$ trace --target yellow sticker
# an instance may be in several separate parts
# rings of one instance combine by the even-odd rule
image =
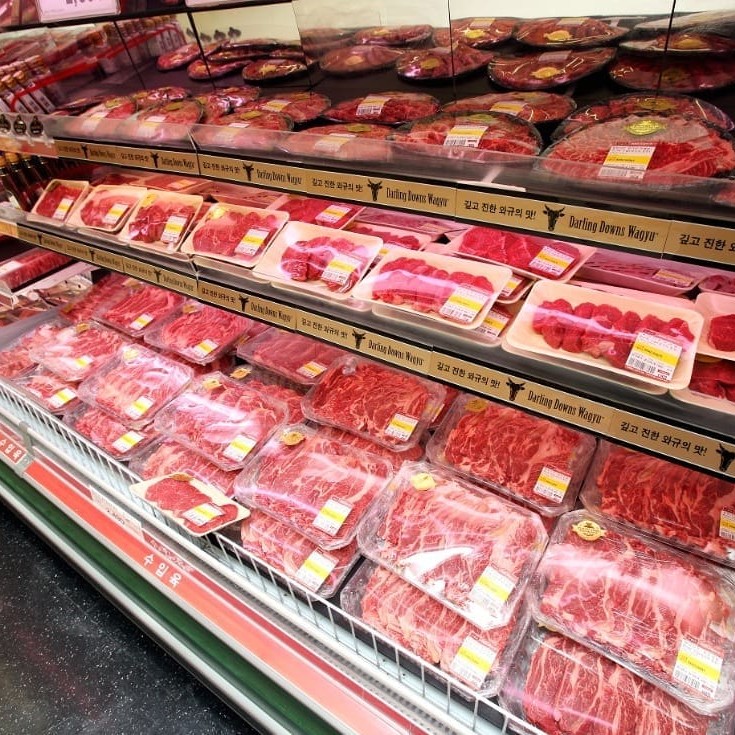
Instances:
[[[218,388],[222,386],[222,384],[220,380],[211,376],[210,378],[205,378],[202,383],[202,387],[206,390],[213,390]]]
[[[111,446],[121,453],[126,453],[143,440],[144,436],[136,431],[129,431],[114,441]]]
[[[439,314],[451,320],[466,324],[471,323],[477,316],[487,303],[491,294],[463,286],[457,286],[447,300],[440,308]]]
[[[122,355],[123,359],[127,362],[135,359],[139,356],[139,352],[136,348],[132,347],[127,347],[123,350]]]
[[[239,435],[230,442],[223,452],[224,456],[233,461],[239,462],[249,455],[257,443],[256,439],[243,435]]]
[[[569,31],[560,29],[543,35],[549,41],[555,43],[565,42],[571,40],[573,37]]]
[[[247,377],[252,373],[252,368],[243,366],[241,366],[232,371],[230,377],[240,380]]]
[[[321,508],[313,521],[312,525],[331,536],[335,536],[343,525],[352,510],[352,506],[334,498],[330,498]]]
[[[547,79],[551,78],[560,74],[562,70],[556,67],[542,67],[530,73],[532,77],[539,79]]]
[[[408,441],[413,433],[419,421],[415,418],[396,413],[392,418],[386,430],[386,434],[402,442]]]
[[[533,492],[550,500],[555,503],[561,503],[570,485],[572,478],[569,474],[544,466],[541,471],[533,488]]]
[[[674,341],[653,332],[642,331],[638,334],[624,366],[632,371],[641,373],[660,381],[668,382],[672,380],[682,352],[682,346]]]
[[[152,315],[145,313],[139,316],[134,320],[130,323],[129,327],[133,330],[138,331],[144,328],[150,324],[154,319]]]
[[[722,509],[720,513],[719,536],[731,541],[735,541],[735,510]]]
[[[423,491],[434,489],[436,487],[436,483],[432,475],[427,472],[421,472],[413,475],[410,480],[411,484],[416,490]]]
[[[469,635],[462,643],[449,667],[451,673],[470,684],[475,688],[481,688],[496,660],[497,652],[489,646],[477,640]]]
[[[127,408],[126,413],[130,418],[138,419],[145,415],[153,405],[154,401],[147,397],[143,396],[136,400]]]
[[[63,388],[49,398],[49,404],[54,408],[60,408],[76,398],[77,396],[73,390],[69,388]]]
[[[64,197],[60,202],[57,207],[52,216],[52,219],[63,220],[69,211],[75,200],[70,197]]]
[[[299,444],[305,440],[305,435],[301,432],[293,430],[294,431],[287,431],[282,434],[281,439],[282,443],[288,446],[295,446]]]
[[[214,341],[209,339],[205,339],[193,347],[193,351],[198,358],[203,358],[208,356],[219,347],[218,343]]]
[[[598,540],[604,536],[606,532],[604,530],[599,524],[594,521],[588,519],[572,525],[572,530],[583,540],[592,542]]]
[[[88,367],[93,361],[93,357],[86,355],[76,358],[74,361],[75,366],[80,369],[84,369]]]
[[[646,136],[666,129],[666,124],[659,120],[649,119],[643,119],[629,124],[625,126],[625,130],[634,135],[639,136]]]
[[[682,682],[690,688],[711,699],[715,698],[720,681],[723,659],[720,655],[685,638],[681,642],[673,672],[673,679]]]
[[[488,401],[481,398],[470,398],[465,405],[465,409],[469,412],[474,413],[481,413],[486,409],[488,405]]]
[[[337,565],[337,560],[333,557],[315,549],[305,560],[297,572],[295,578],[308,589],[314,592],[318,591]]]

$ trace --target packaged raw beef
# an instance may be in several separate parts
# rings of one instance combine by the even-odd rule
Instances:
[[[340,428],[373,441],[391,450],[403,452],[417,445],[431,422],[437,406],[443,402],[445,391],[441,385],[383,365],[374,361],[346,355],[334,363],[304,399],[303,410],[308,419]]]
[[[330,106],[331,102],[326,96],[312,92],[285,92],[261,98],[245,104],[239,108],[243,111],[258,110],[279,113],[287,116],[297,124],[301,125],[314,120],[318,117]]]
[[[398,124],[435,114],[439,110],[440,103],[436,98],[428,94],[396,91],[389,91],[364,95],[338,103],[323,113],[324,117],[335,122],[360,123]]]
[[[257,452],[285,422],[288,410],[284,404],[220,373],[210,373],[195,379],[187,389],[156,417],[155,426],[157,430],[187,446],[226,471],[241,469],[252,452]]]
[[[59,113],[64,113],[73,116],[83,112],[88,109],[102,103],[114,95],[92,95],[73,99],[57,108],[54,114]]]
[[[322,126],[290,134],[282,143],[281,147],[287,152],[295,156],[313,157],[321,159],[330,158],[352,161],[387,161],[391,155],[390,147],[385,143],[392,131],[389,126],[365,123],[347,123]]]
[[[229,373],[229,377],[238,380],[244,380],[249,388],[263,395],[274,398],[284,404],[287,409],[287,422],[291,424],[300,423],[305,421],[301,406],[303,397],[307,390],[305,386],[287,380],[276,374],[265,370],[255,369],[246,365],[239,365]]]
[[[202,49],[197,42],[187,44],[167,53],[160,55],[157,60],[157,67],[159,71],[170,71],[185,67],[200,58]],[[205,44],[203,47],[205,54],[210,54],[216,51],[220,45],[218,42],[211,44]]]
[[[532,623],[509,670],[500,695],[500,703],[512,713],[550,735],[576,735],[580,733],[598,733],[602,735],[636,735],[644,732],[648,735],[725,735],[729,730],[729,716],[708,717],[696,713],[661,689],[642,679],[613,661],[558,633],[543,630]]]
[[[451,677],[484,696],[493,696],[498,693],[528,623],[528,615],[523,608],[506,626],[484,631],[474,626],[464,618],[391,572],[370,562],[364,562],[342,591],[340,598],[341,607],[387,638],[427,662],[440,668]]]
[[[249,511],[231,500],[218,490],[185,473],[175,473],[167,476],[159,477],[129,486],[131,492],[155,506],[167,516],[194,536],[202,536],[249,516]]]
[[[538,91],[540,92],[519,92],[493,93],[460,99],[443,105],[442,111],[456,113],[481,112],[500,112],[515,116],[534,124],[550,122],[564,119],[575,110],[576,104],[570,96]]]
[[[170,102],[184,101],[191,96],[191,92],[187,88],[176,86],[163,86],[158,88],[141,90],[132,95],[137,102],[139,111],[147,111],[152,108],[156,108]]]
[[[376,45],[362,45],[335,49],[327,52],[320,59],[320,67],[325,73],[340,76],[349,76],[358,75],[393,67],[398,59],[402,57],[404,52],[400,50]]]
[[[735,642],[735,586],[728,571],[663,545],[606,518],[582,509],[561,518],[528,589],[527,598],[533,617],[545,627],[559,632],[617,662],[702,714],[716,714],[730,705],[735,695]]]
[[[247,62],[243,60],[217,64],[211,61],[207,60],[196,59],[187,66],[187,74],[189,78],[195,81],[210,81],[221,78],[228,75],[241,70]]]
[[[67,218],[78,201],[84,197],[89,187],[88,182],[78,181],[53,179],[48,184],[33,208],[32,214],[50,219],[59,224],[64,224]]]
[[[607,118],[635,114],[680,115],[696,117],[712,123],[725,130],[731,130],[734,124],[730,117],[717,107],[703,100],[682,95],[667,95],[652,93],[635,93],[612,98],[583,107],[572,113],[552,134],[552,139],[557,140],[584,126],[609,119]]]
[[[126,347],[121,348],[115,358],[84,381],[79,388],[79,396],[85,403],[99,407],[126,425],[137,430],[147,425],[162,408],[185,388],[193,376],[192,369],[179,362],[142,347]]]
[[[399,228],[433,236],[432,239],[437,239],[442,235],[457,229],[457,221],[436,218],[425,215],[384,209],[377,207],[366,207],[356,216],[356,222],[363,224],[386,226]]]
[[[92,287],[79,297],[69,300],[60,310],[60,316],[73,323],[88,322],[101,305],[112,297],[117,290],[130,287],[126,282],[133,283],[134,281],[121,274],[109,273],[95,283]]]
[[[160,103],[139,113],[120,130],[122,134],[135,140],[143,140],[150,143],[168,143],[188,141],[188,129],[202,120],[205,112],[204,106],[197,99],[187,99]]]
[[[0,262],[0,288],[7,293],[11,292],[30,282],[72,263],[72,259],[60,254],[40,248],[34,248]]]
[[[31,353],[33,359],[48,370],[68,382],[76,382],[84,379],[111,359],[125,342],[119,333],[96,324],[88,322],[80,322],[55,332],[53,341],[35,346]]]
[[[185,303],[185,297],[163,288],[148,284],[141,284],[121,293],[119,297],[104,303],[94,315],[96,319],[134,337],[141,336],[149,326],[157,320],[160,321],[180,308]]]
[[[506,18],[474,17],[451,20],[449,28],[434,29],[433,40],[436,46],[450,46],[454,43],[461,43],[479,49],[489,48],[510,39],[517,20]]]
[[[704,316],[705,322],[703,330],[703,336],[698,347],[698,354],[728,359],[735,359],[735,298],[726,295],[714,293],[700,293],[697,298],[695,304],[698,311]]]
[[[499,153],[532,156],[538,154],[542,147],[540,135],[532,125],[517,117],[501,113],[441,113],[434,116],[406,124],[391,135],[390,140],[409,152],[443,158],[459,158],[481,162],[501,161],[505,159],[492,154]]]
[[[491,81],[505,88],[521,90],[545,90],[575,82],[604,68],[615,56],[615,50],[610,48],[545,51],[533,52],[519,51],[508,54],[494,54],[488,65],[488,71]]]
[[[11,380],[27,374],[38,365],[31,355],[37,348],[49,343],[55,338],[55,334],[64,328],[60,322],[55,320],[41,323],[0,348],[0,378]]]
[[[330,27],[300,28],[300,33],[302,41],[303,49],[309,56],[318,56],[328,51],[351,43],[354,31],[352,30]]]
[[[242,70],[242,75],[245,80],[251,82],[273,82],[286,80],[305,75],[308,70],[306,63],[302,60],[286,58],[268,58],[249,62]]]
[[[191,233],[182,247],[182,252],[201,255],[248,267],[252,266],[259,261],[268,245],[288,219],[288,214],[258,208],[218,203],[210,208],[207,213]]]
[[[688,58],[694,56],[700,56],[731,55],[735,50],[735,39],[720,34],[691,31],[681,31],[669,34],[663,33],[651,38],[626,40],[619,45],[622,50],[633,53],[658,56],[665,53],[670,57],[684,56]]]
[[[351,232],[380,238],[383,242],[379,255],[382,259],[392,248],[402,248],[414,251],[423,250],[426,245],[432,241],[432,235],[384,226],[377,227],[354,221],[345,228]]]
[[[280,113],[254,109],[247,111],[238,111],[218,118],[210,122],[209,126],[198,128],[194,136],[200,144],[231,149],[237,148],[248,149],[270,149],[277,145],[283,136],[282,133],[293,129],[293,120]]]
[[[706,358],[706,361],[702,360],[695,361],[690,382],[687,389],[694,393],[735,403],[735,363],[725,360]]]
[[[69,218],[68,224],[75,227],[86,227],[111,233],[119,231],[123,226],[136,206],[146,194],[147,190],[143,187],[124,185],[102,185],[93,187],[87,194],[85,199],[73,212]]]
[[[358,532],[358,543],[363,554],[419,588],[483,630],[507,625],[524,594],[525,587],[545,548],[547,536],[540,519],[534,512],[497,497],[447,471],[424,462],[406,462],[368,513]]]
[[[621,86],[637,90],[651,91],[655,90],[661,93],[696,93],[700,91],[713,90],[728,86],[735,81],[735,58],[671,58],[664,56],[652,58],[629,54],[620,54],[609,68],[610,77]]]
[[[301,424],[286,427],[270,440],[236,480],[236,497],[247,506],[258,508],[303,534],[321,548],[328,551],[346,546],[353,540],[364,517],[391,476],[391,467],[386,460],[322,436],[318,430]]]
[[[346,351],[326,344],[318,340],[284,330],[272,328],[238,346],[237,354],[248,362],[274,372],[300,385],[312,385],[317,382],[324,372],[339,358],[346,355]]]
[[[400,77],[413,80],[445,80],[454,78],[478,71],[487,64],[491,57],[490,53],[461,44],[445,47],[438,47],[407,52],[396,61],[396,71]]]
[[[717,292],[727,294],[735,294],[735,277],[722,273],[724,274],[712,275],[707,277],[698,284],[700,290],[704,292]]]
[[[369,28],[356,32],[353,39],[355,43],[385,46],[408,46],[420,44],[429,39],[432,32],[431,26],[426,24],[420,25],[382,26]]]
[[[28,374],[14,380],[13,384],[17,387],[31,399],[53,414],[60,414],[74,408],[79,402],[76,382],[65,380],[42,368],[38,367]]]
[[[522,23],[515,29],[514,38],[524,44],[536,47],[580,48],[605,45],[614,42],[627,34],[628,29],[622,26],[612,25],[596,18],[584,17],[570,17],[568,18],[550,18],[530,20]]]
[[[121,96],[110,98],[82,112],[77,119],[69,123],[66,127],[67,133],[74,133],[89,137],[98,129],[102,120],[110,120],[108,121],[127,119],[137,111],[137,102],[132,96]]]
[[[426,453],[431,461],[453,470],[514,499],[519,500],[546,515],[556,516],[573,508],[596,444],[593,436],[509,406],[465,395],[456,399],[446,418],[429,442]]]
[[[692,181],[685,177],[712,177],[726,175],[735,169],[735,148],[729,135],[706,121],[683,116],[651,114],[643,116],[632,114],[607,120],[577,130],[555,143],[545,151],[539,163],[541,167],[558,175],[587,182],[621,182],[670,188],[676,186],[691,185]]]

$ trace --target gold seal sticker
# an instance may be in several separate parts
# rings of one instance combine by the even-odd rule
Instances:
[[[625,126],[625,130],[630,133],[637,136],[647,136],[665,129],[666,125],[660,121],[651,119],[643,119]]]
[[[132,347],[128,347],[123,350],[122,356],[125,361],[130,361],[135,359],[139,356],[139,352],[136,348]]]
[[[366,132],[370,132],[372,126],[364,124],[352,124],[347,126],[347,131],[357,133]]]
[[[597,523],[591,520],[585,520],[573,525],[572,529],[579,537],[586,541],[592,542],[602,538],[605,534],[604,529]]]
[[[432,475],[426,472],[421,472],[413,475],[410,480],[412,485],[416,490],[425,491],[435,488],[436,483]]]
[[[438,58],[430,57],[420,62],[420,68],[425,70],[429,70],[434,69],[441,66],[442,62]]]
[[[481,38],[485,35],[485,31],[481,29],[468,29],[463,34],[465,38],[471,40],[475,40]]]
[[[213,219],[218,219],[226,214],[227,210],[224,206],[217,205],[212,208],[208,214],[208,219],[212,220]]]
[[[75,328],[76,333],[81,333],[85,332],[90,329],[90,324],[87,322],[80,322],[82,323],[77,324]]]
[[[345,62],[348,66],[354,66],[359,64],[363,62],[363,57],[359,55],[355,54],[347,58]]]
[[[262,112],[257,110],[253,110],[251,111],[245,112],[238,115],[238,119],[252,119],[260,117],[262,114]]]
[[[649,98],[640,101],[638,104],[638,108],[650,111],[659,112],[668,111],[674,109],[675,105],[672,101],[666,99],[654,98]]]
[[[301,432],[293,430],[291,431],[287,431],[282,434],[281,439],[282,443],[288,446],[295,446],[301,443],[305,439],[305,435]]]
[[[152,204],[157,200],[158,196],[155,192],[150,192],[143,198],[140,204],[141,208],[150,206]]]
[[[543,35],[549,41],[555,43],[559,43],[568,41],[572,39],[572,35],[569,31],[560,29]]]
[[[170,478],[175,480],[189,483],[193,479],[191,475],[183,472],[178,472],[171,475]]]
[[[213,377],[211,378],[207,378],[202,382],[202,386],[203,386],[205,390],[213,390],[219,388],[222,384],[219,379]]]
[[[269,63],[262,66],[260,70],[260,74],[265,74],[272,73],[278,71],[278,67],[273,63]]]
[[[481,398],[471,398],[467,403],[465,407],[468,412],[475,413],[479,413],[485,410],[488,405],[487,401]]]
[[[195,313],[199,310],[197,305],[193,303],[188,303],[183,305],[181,310],[183,314],[188,314]]]
[[[556,76],[560,74],[562,70],[556,67],[542,67],[532,72],[531,76],[537,79],[548,79]]]
[[[239,380],[243,379],[249,376],[253,369],[243,366],[241,366],[232,371],[229,377]]]
[[[700,36],[686,36],[679,39],[675,39],[671,45],[672,48],[683,50],[709,50],[709,47],[706,41]]]

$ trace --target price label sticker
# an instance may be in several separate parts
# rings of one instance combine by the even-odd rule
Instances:
[[[70,197],[64,197],[59,203],[57,207],[52,216],[53,219],[58,220],[63,220],[68,213],[75,200],[74,198]]]
[[[652,279],[655,280],[671,284],[677,287],[686,288],[693,287],[694,279],[682,273],[665,269],[660,269],[653,274]]]
[[[495,617],[506,603],[516,586],[516,581],[488,565],[473,586],[468,598],[486,613],[488,612]]]
[[[489,337],[497,338],[499,336],[510,321],[510,316],[498,310],[491,309],[487,314],[481,325],[477,327],[477,332]]]
[[[257,254],[270,234],[269,230],[258,228],[250,228],[241,239],[234,251],[237,254],[244,255],[251,257]]]
[[[466,147],[477,148],[482,137],[488,129],[488,126],[477,125],[465,123],[461,123],[453,126],[446,135],[443,145],[450,147]]]
[[[550,500],[555,503],[561,503],[571,483],[572,477],[565,473],[546,466],[544,466],[539,475],[533,489],[533,492]]]
[[[730,541],[735,541],[735,511],[724,509],[720,511],[719,536]]]
[[[671,382],[682,352],[682,345],[653,332],[643,331],[637,334],[636,339],[624,367],[632,371],[645,374],[654,379],[666,382]]]
[[[366,95],[358,105],[356,112],[356,116],[375,116],[380,115],[386,103],[390,101],[391,97],[383,95]]]
[[[112,447],[121,454],[125,454],[138,444],[144,439],[143,435],[134,431],[129,431],[115,440],[112,444]]]
[[[713,699],[716,695],[720,679],[723,659],[720,655],[685,638],[681,642],[673,672],[673,678],[698,692],[706,697]]]
[[[208,339],[201,340],[201,342],[194,346],[192,350],[197,357],[202,358],[206,357],[219,347],[218,342]]]
[[[495,24],[496,20],[494,17],[490,17],[486,18],[479,18],[472,20],[469,27],[472,29],[484,29],[492,27]]]
[[[408,441],[412,435],[418,423],[418,419],[398,413],[396,413],[392,418],[387,428],[385,434],[403,442]]]
[[[147,326],[154,320],[154,316],[146,313],[140,315],[134,320],[130,323],[129,328],[133,330],[138,331],[143,329]]]
[[[184,519],[188,520],[198,527],[204,526],[219,517],[224,515],[224,511],[220,508],[212,503],[204,503],[186,511],[181,515]]]
[[[620,146],[612,146],[609,150],[603,163],[598,173],[598,177],[639,179],[643,178],[655,151],[656,146],[624,145]]]
[[[513,101],[510,100],[506,101],[501,101],[493,104],[490,109],[491,112],[499,112],[514,115],[518,115],[526,107],[526,103],[519,101]]]
[[[347,133],[331,133],[320,138],[314,145],[315,151],[326,153],[335,153],[341,149],[348,141],[348,140],[357,137],[353,134]]]
[[[173,215],[168,218],[161,237],[161,241],[168,244],[174,244],[179,241],[188,221],[188,217],[179,215]]]
[[[561,63],[565,62],[569,59],[570,53],[569,51],[553,51],[543,53],[538,56],[538,61],[542,63]]]
[[[514,274],[506,283],[500,294],[500,298],[509,298],[515,291],[523,282],[523,278],[520,276]]]
[[[167,117],[164,115],[151,115],[144,120],[145,123],[151,123],[155,124],[165,122]]]
[[[345,522],[352,510],[352,506],[336,499],[330,498],[321,508],[315,518],[312,525],[331,536],[335,536],[339,531]]]
[[[308,589],[314,592],[317,592],[335,568],[337,563],[336,559],[318,550],[314,550],[306,559],[296,573],[295,578]]]
[[[75,367],[80,369],[84,369],[90,366],[94,362],[93,357],[86,355],[75,358],[74,363]]]
[[[331,260],[321,275],[321,280],[343,286],[349,281],[351,275],[362,265],[361,261],[343,254],[340,254]]]
[[[450,672],[475,688],[481,688],[491,670],[497,657],[497,653],[494,649],[469,635],[462,643],[450,665]]]
[[[154,405],[154,401],[145,396],[141,396],[128,406],[124,413],[132,419],[138,419],[145,415],[150,409]]]
[[[311,361],[298,368],[296,372],[300,375],[309,379],[314,379],[323,373],[328,368],[317,361]]]
[[[112,205],[103,218],[103,224],[113,227],[116,226],[121,219],[129,209],[129,204],[119,202]]]
[[[77,395],[71,388],[63,388],[51,396],[48,401],[50,406],[57,409],[62,407],[77,397]]]
[[[7,262],[0,265],[0,276],[3,276],[15,271],[22,267],[23,264],[18,261],[12,260]]]
[[[239,462],[249,455],[257,443],[256,439],[243,435],[239,435],[228,444],[223,453],[224,456],[236,462]]]
[[[346,216],[353,210],[350,206],[336,204],[332,204],[316,216],[316,221],[325,224],[334,224],[338,222]]]
[[[543,246],[539,253],[530,261],[529,268],[541,271],[552,276],[560,276],[573,264],[575,259],[573,255],[564,253],[550,246]]]
[[[291,101],[284,99],[273,99],[270,100],[262,106],[262,109],[272,112],[281,112],[287,107],[291,104]]]
[[[439,310],[439,314],[451,320],[466,324],[471,323],[477,316],[487,303],[491,295],[485,292],[463,286],[458,286]]]

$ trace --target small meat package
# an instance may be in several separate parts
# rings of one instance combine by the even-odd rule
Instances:
[[[542,625],[571,638],[622,665],[704,715],[714,715],[731,706],[735,695],[735,584],[729,571],[671,548],[601,516],[584,510],[570,513],[561,518],[526,593],[532,616]]]
[[[108,301],[103,303],[94,314],[95,319],[133,337],[141,337],[152,324],[163,319],[181,308],[186,300],[184,296],[154,285],[139,282],[132,284],[130,289],[118,293]]]
[[[735,567],[735,483],[700,472],[670,461],[601,440],[580,496],[586,508],[660,538],[670,544],[708,557],[722,564]]]
[[[340,596],[340,604],[344,611],[362,621],[392,642],[406,649],[427,663],[436,666],[474,692],[487,697],[495,696],[499,691],[528,623],[528,612],[521,605],[508,625],[483,632],[464,618],[390,571],[371,562],[363,562],[356,573],[345,586]]]
[[[537,514],[494,495],[447,471],[424,462],[405,462],[367,515],[358,532],[358,544],[365,555],[419,588],[482,630],[506,626],[511,619],[546,545],[547,535]]]
[[[732,731],[732,716],[726,713],[713,717],[697,714],[663,690],[642,679],[618,664],[566,637],[531,624],[511,665],[500,695],[500,703],[513,714],[545,732],[557,735],[576,735],[580,733],[596,733],[608,735],[723,735]]]
[[[88,322],[94,315],[102,304],[119,295],[119,289],[128,288],[127,283],[135,283],[134,279],[128,279],[123,274],[109,273],[99,280],[89,289],[79,296],[69,300],[61,308],[59,312],[60,317],[72,323]]]
[[[121,229],[136,206],[147,193],[146,189],[138,186],[120,185],[99,185],[91,188],[82,203],[75,208],[67,220],[67,224],[73,227],[87,228],[108,233],[116,233]]]
[[[131,492],[154,506],[191,534],[195,536],[203,536],[230,524],[248,517],[249,511],[231,500],[216,489],[185,473],[175,473],[130,485]]]
[[[0,262],[0,292],[9,295],[14,291],[22,286],[64,266],[72,263],[72,259],[54,252],[39,248],[34,248]]]
[[[246,361],[276,373],[300,385],[313,385],[336,360],[348,354],[346,351],[323,343],[318,340],[284,330],[270,328],[261,334],[238,346],[237,354]]]
[[[348,355],[336,361],[322,378],[304,398],[303,407],[305,416],[310,420],[340,428],[368,439],[394,451],[405,451],[417,445],[433,419],[437,406],[442,405],[447,391],[441,385],[383,365],[377,362]]]
[[[620,296],[578,286],[539,281],[533,287],[522,309],[507,333],[506,338],[511,347],[542,355],[558,358],[604,370],[610,373],[673,389],[686,387],[690,380],[697,346],[704,322],[701,314],[690,308],[659,304],[642,299]]]
[[[52,220],[55,224],[63,225],[71,213],[77,203],[83,199],[89,188],[89,183],[81,181],[54,179],[50,181],[34,206],[28,219]]]
[[[288,409],[287,423],[299,423],[304,421],[301,403],[304,395],[308,391],[308,386],[300,385],[271,372],[246,365],[238,365],[229,373],[229,377],[241,381],[245,381],[249,388],[253,389],[265,395],[270,396],[284,403]]]
[[[195,379],[187,389],[156,417],[155,427],[158,431],[182,443],[226,471],[241,469],[252,452],[259,450],[268,439],[285,423],[288,413],[286,405],[282,402],[253,389],[218,372],[213,372]]]
[[[32,354],[45,345],[53,342],[56,333],[60,331],[63,327],[58,321],[49,319],[31,328],[18,337],[0,346],[0,378],[11,380],[29,373],[36,367],[37,363]]]
[[[33,401],[39,404],[52,414],[62,414],[78,405],[79,401],[76,383],[64,380],[53,373],[42,368],[37,368],[29,374],[18,378],[12,382]]]
[[[546,516],[557,516],[573,508],[596,444],[593,436],[509,406],[465,394],[457,398],[445,419],[427,445],[427,454],[431,461],[465,475],[475,481],[531,507]]]
[[[315,429],[302,424],[287,426],[266,445],[237,479],[235,495],[246,505],[264,511],[303,534],[322,549],[329,551],[346,546],[355,538],[359,524],[392,475],[392,468],[386,459],[346,446]]]
[[[735,358],[735,297],[717,293],[700,293],[696,300],[695,307],[703,316],[705,321],[702,336],[697,351],[701,354],[731,360]]]

